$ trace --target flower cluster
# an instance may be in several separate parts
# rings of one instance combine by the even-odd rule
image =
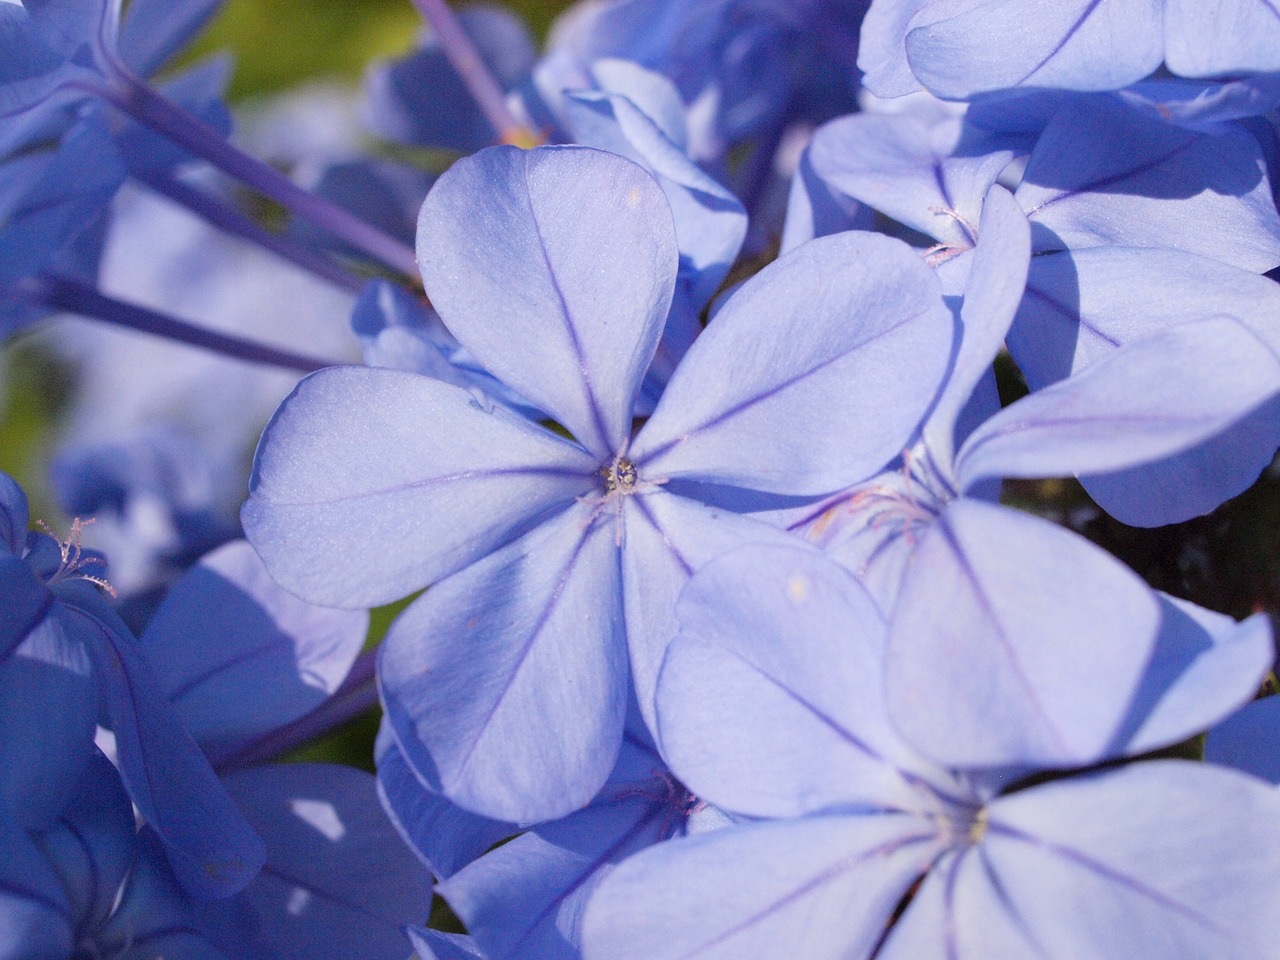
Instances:
[[[171,66],[218,0],[0,0],[0,335],[39,342],[78,370],[49,485],[72,522],[66,540],[32,516],[15,459],[0,468],[0,958],[157,960],[450,960],[983,960],[1280,958],[1280,752],[1271,621],[1135,569],[1113,531],[1173,530],[1266,483],[1280,440],[1280,16],[1268,0],[587,0],[561,14],[542,49],[509,11],[413,0],[427,27],[410,54],[370,66],[360,96],[315,90],[246,118],[233,141],[222,61]],[[355,763],[316,762],[315,742],[379,717]],[[1055,509],[1043,491],[1070,484],[1076,509]]]

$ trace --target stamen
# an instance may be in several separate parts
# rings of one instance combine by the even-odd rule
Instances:
[[[593,504],[593,508],[583,526],[590,527],[611,503],[615,519],[615,546],[622,548],[624,537],[624,530],[621,497],[644,493],[667,483],[669,479],[640,480],[636,466],[622,456],[616,456],[614,460],[600,468],[596,473],[603,479],[603,494],[589,494],[577,497],[578,502]]]
[[[93,583],[114,599],[118,596],[117,591],[106,579],[84,572],[87,567],[98,562],[96,558],[84,555],[82,540],[83,530],[95,521],[95,517],[84,519],[77,517],[72,520],[71,532],[66,540],[59,538],[44,520],[36,520],[37,526],[57,543],[60,554],[60,566],[46,581],[46,585],[51,587],[66,580],[79,579]]]

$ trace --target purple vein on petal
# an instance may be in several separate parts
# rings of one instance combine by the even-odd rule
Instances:
[[[936,520],[936,528],[947,542],[966,581],[970,584],[972,595],[980,605],[987,621],[991,626],[990,634],[996,638],[1003,649],[1014,675],[1026,691],[1029,702],[1041,719],[1047,731],[1058,747],[1066,751],[1068,746],[1061,732],[1053,721],[1030,679],[1025,673],[1014,648],[1007,638],[1004,628],[977,576],[955,537],[945,514]]]
[[[1229,939],[1229,932],[1216,925],[1208,918],[1181,902],[1127,874],[1101,863],[1073,848],[1053,842],[992,819],[988,824],[988,832],[1018,840],[1060,856],[1103,878],[1119,884],[1134,892],[1175,912],[1207,929]]]
[[[634,497],[634,501],[643,518],[662,539],[664,545],[670,552],[687,576],[693,576],[693,567],[674,544],[667,532],[645,504],[643,496]]]
[[[1042,955],[1048,956],[1047,951],[1014,903],[998,873],[990,862],[987,849],[980,843],[977,848],[980,864],[991,888],[1010,919],[1024,938],[1038,949]]]
[[[533,190],[529,182],[528,157],[523,167],[526,195],[529,199],[530,220],[538,240],[538,245],[554,290],[560,303],[562,316],[581,375],[586,398],[599,439],[605,448],[594,452],[602,455],[617,452],[607,449],[610,439],[599,403],[578,334],[556,272],[547,255],[546,245],[539,219],[532,200]]]
[[[309,501],[292,501],[268,499],[269,503],[275,506],[317,506],[334,503],[351,502],[441,484],[467,480],[515,476],[581,477],[589,480],[592,474],[574,469],[555,467],[512,467],[486,470],[463,471],[439,477],[432,477],[379,489]]]
[[[565,889],[559,893],[542,909],[519,937],[502,956],[517,956],[514,952],[544,920],[560,907],[562,903],[578,890],[619,851],[624,849],[635,838],[641,835],[648,826],[663,817],[665,802],[658,801],[649,804],[650,809],[628,830],[605,850],[588,862]]]
[[[1059,53],[1079,30],[1100,4],[1102,0],[1091,0],[1087,7],[1065,33],[1051,51],[1043,58],[1027,73],[1019,80],[1010,86],[1019,86],[1027,81],[1032,76],[1043,68],[1055,56]]]
[[[593,521],[585,526],[568,559],[557,578],[555,587],[532,628],[503,684],[486,713],[469,745],[455,767],[458,773],[465,770],[481,738],[512,686],[518,673],[531,652],[540,634],[552,615],[562,596],[569,579],[581,555],[586,542],[595,530],[597,524]]]
[[[1121,182],[1128,178],[1140,175],[1149,171],[1197,145],[1200,137],[1192,135],[1187,141],[1166,153],[1138,165],[1090,182],[1063,191],[1025,212],[1029,220],[1046,208],[1063,200],[1071,199],[1084,192],[1097,192]]]
[[[873,858],[890,855],[908,846],[938,840],[935,833],[922,833],[896,838],[841,860],[782,897],[772,902],[750,917],[682,956],[679,960],[691,960],[700,954],[721,944],[736,935],[764,920],[769,916],[822,886],[835,880],[843,873]]]
[[[271,653],[278,649],[292,646],[291,640],[285,636],[280,639],[268,641],[250,649],[242,651],[230,659],[224,660],[189,678],[169,694],[170,701],[175,703],[196,687],[202,685],[224,671],[244,664],[251,660]]]
[[[745,399],[734,406],[674,438],[654,448],[634,463],[639,468],[652,464],[675,447],[700,432],[716,426],[752,407],[788,389],[797,383],[846,358],[851,354],[897,331],[901,327],[924,316],[925,310],[906,318],[859,343],[851,349],[843,351],[808,368],[756,395]]]
[[[1072,311],[1065,305],[1032,285],[1029,279],[1025,290],[1026,294],[1046,304],[1065,318],[1069,323],[1074,320],[1078,325],[1114,347],[1121,347],[1121,342],[1089,322],[1081,313]]]

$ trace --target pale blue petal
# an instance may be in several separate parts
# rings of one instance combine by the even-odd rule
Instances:
[[[451,331],[483,367],[558,420],[586,447],[601,457],[620,452],[631,431],[632,408],[671,302],[678,256],[669,204],[650,175],[626,159],[583,147],[542,148],[530,151],[501,146],[460,160],[437,181],[423,206],[419,221],[418,254],[428,295]]]
[[[1023,296],[1030,254],[1029,227],[1025,217],[1007,190],[997,185],[990,189],[983,204],[977,245],[967,276],[960,313],[962,338],[945,387],[923,430],[923,438],[939,461],[947,463],[952,457],[960,415],[985,377],[989,379],[993,364]]]
[[[510,541],[532,523],[595,486],[597,464],[579,448],[497,406],[483,410],[467,392],[422,376],[385,369],[342,367],[326,369],[302,381],[273,417],[260,442],[242,519],[247,534],[277,582],[312,601],[338,606],[365,607],[397,600]]]
[[[689,151],[686,107],[675,84],[661,73],[646,68],[631,60],[603,57],[592,62],[588,68],[589,75],[602,91],[624,97],[655,124],[667,140],[685,154]]]
[[[858,52],[857,66],[864,74],[863,83],[870,92],[881,98],[896,98],[921,90],[921,85],[912,72],[906,58],[905,39],[914,17],[932,4],[933,0],[880,0],[871,4],[863,22]]]
[[[430,878],[387,819],[378,803],[373,776],[363,771],[332,764],[280,764],[244,770],[227,777],[226,788],[267,843],[267,859],[260,876],[241,894],[255,909],[262,936],[283,956],[341,960],[357,956],[371,960],[404,960],[406,944],[401,928],[406,923],[424,921],[430,909]]]
[[[236,540],[208,554],[171,589],[141,638],[141,647],[189,733],[204,746],[260,736],[302,717],[338,689],[363,645],[368,624],[368,613],[318,607],[288,594],[271,579],[250,544]]]
[[[1074,376],[1020,399],[975,430],[959,453],[955,467],[961,483],[966,486],[983,477],[1053,477],[1121,470],[1182,453],[1216,436],[1280,392],[1280,361],[1268,346],[1241,323],[1227,316],[1167,328],[1128,344]]]
[[[1105,474],[1081,475],[1079,480],[1096,503],[1116,519],[1131,526],[1152,527],[1185,521],[1209,513],[1227,500],[1246,491],[1272,461],[1280,441],[1280,398],[1276,397],[1206,441],[1185,452],[1135,468]]]
[[[949,99],[966,99],[977,93],[1019,86],[1054,87],[1082,90],[1105,90],[1122,88],[1150,74],[1162,61],[1161,4],[1154,0],[1004,0],[940,0],[927,6],[927,25],[914,27],[906,36],[907,58],[916,77],[935,95]]]
[[[1265,614],[1256,614],[1237,624],[1233,619],[1162,594],[1161,598],[1162,624],[1148,667],[1111,753],[1140,754],[1177,743],[1205,731],[1252,698],[1270,670],[1275,656],[1271,625]]]
[[[660,490],[628,498],[623,509],[624,539],[622,570],[628,643],[633,684],[641,714],[650,728],[654,730],[654,691],[665,650],[676,634],[675,602],[692,572],[716,556],[747,543],[796,545],[794,537],[764,522]]]
[[[920,539],[903,584],[891,622],[886,668],[888,711],[906,739],[929,756],[953,766],[1062,765],[1085,764],[1101,759],[1122,723],[1148,663],[1160,623],[1159,605],[1149,587],[1118,561],[1084,539],[1040,519],[998,506],[964,498],[950,505]]]
[[[455,911],[488,960],[579,960],[580,918],[592,893],[617,864],[642,849],[667,838],[678,815],[674,809],[639,789],[599,801],[564,819],[535,828],[486,855],[436,888]]]
[[[1201,0],[1166,0],[1164,28],[1165,36],[1165,59],[1170,71],[1182,76],[1198,77],[1255,72],[1280,72],[1280,12],[1272,0],[1220,0],[1213,4],[1206,4]]]
[[[654,175],[671,205],[681,262],[681,274],[697,307],[705,305],[717,291],[736,258],[747,231],[747,215],[738,199],[726,188],[700,169],[659,127],[657,122],[629,99],[607,87],[602,91],[565,92],[565,120],[574,142],[606,150],[636,162]]]
[[[524,822],[560,817],[587,803],[607,777],[620,742],[628,691],[615,527],[594,517],[595,506],[584,502],[513,543],[435,586],[396,619],[381,649],[379,672],[383,701],[399,747],[419,777],[460,806],[493,819]]]
[[[843,803],[885,808],[913,808],[920,802],[916,784],[930,775],[948,780],[901,741],[885,716],[882,690],[884,623],[869,596],[848,573],[811,550],[750,546],[737,549],[703,567],[681,595],[677,611],[681,632],[668,651],[659,682],[658,719],[664,756],[696,795],[734,813],[757,817],[795,817]]]
[[[1280,891],[1280,796],[1268,785],[1226,769],[1174,760],[1133,764],[1119,770],[1053,782],[993,801],[984,849],[988,866],[987,881],[1006,893],[1007,913],[973,918],[965,923],[972,952],[960,952],[962,958],[992,956],[983,937],[988,925],[1016,923],[1033,932],[1049,960],[1087,957],[1108,960],[1159,957],[1174,960],[1215,960],[1226,957],[1264,957],[1274,950],[1280,928],[1273,906]]]
[[[813,169],[810,152],[806,149],[793,176],[788,199],[785,221],[780,242],[780,253],[785,254],[806,241],[846,230],[874,230],[874,211],[834,188]]]
[[[1102,247],[1034,256],[1028,278],[1028,290],[1009,335],[1009,349],[1035,391],[1110,354],[1119,346],[1171,325],[1223,315],[1235,317],[1280,351],[1280,331],[1273,319],[1280,311],[1280,286],[1268,278],[1208,258],[1176,250]],[[1135,296],[1134,277],[1143,277],[1141,296]]]
[[[938,851],[937,828],[921,817],[888,814],[864,816],[830,816],[744,825],[661,844],[625,862],[606,879],[592,899],[583,922],[584,955],[594,960],[776,960],[782,956],[819,960],[844,960],[867,957],[905,891]]]
[[[673,377],[655,413],[635,441],[632,458],[648,478],[683,477],[793,495],[827,493],[865,478],[900,453],[938,389],[948,360],[954,323],[932,270],[904,243],[881,236],[853,232],[813,240],[766,267],[738,290],[695,343]]]
[[[956,117],[933,123],[908,114],[861,114],[835,120],[818,130],[808,151],[814,173],[843,193],[928,236],[964,250],[976,243],[984,196],[1013,157],[1012,151],[1003,150],[971,156],[955,155],[963,132],[963,119]]]
[[[1262,273],[1280,263],[1280,219],[1268,184],[1262,154],[1255,139],[1239,128],[1209,136],[1161,122],[1114,100],[1107,98],[1068,103],[1054,115],[1037,144],[1015,196],[1033,223],[1033,245],[1037,251],[1100,246],[1167,247],[1195,253]]]

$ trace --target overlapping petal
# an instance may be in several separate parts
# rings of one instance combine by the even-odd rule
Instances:
[[[243,770],[228,777],[226,788],[267,843],[267,858],[260,876],[242,894],[257,914],[260,932],[282,955],[335,960],[357,956],[380,960],[398,960],[404,956],[403,924],[423,919],[430,907],[429,876],[405,845],[377,804],[373,777],[366,772],[332,764],[281,764]]]
[[[204,746],[260,736],[297,719],[319,705],[341,685],[364,642],[369,617],[365,612],[320,608],[284,592],[269,576],[248,542],[236,541],[208,554],[171,589],[141,638],[141,646],[189,733]]]
[[[661,678],[658,713],[664,755],[696,794],[723,808],[754,817],[795,817],[847,803],[886,808],[914,808],[920,801],[912,783],[932,768],[902,742],[885,716],[882,692],[884,623],[869,596],[848,573],[817,554],[796,548],[751,546],[735,550],[704,567],[681,596],[678,611],[681,633],[668,651]]]
[[[887,814],[880,816],[819,816],[796,820],[754,823],[659,845],[625,862],[607,879],[590,902],[583,924],[584,952],[593,960],[773,960],[780,944],[808,960],[843,960],[867,957],[904,892],[937,852],[937,840],[928,821],[909,815]]]
[[[1280,363],[1272,350],[1244,325],[1227,316],[1173,326],[1132,342],[1072,377],[1023,398],[990,419],[971,434],[956,459],[960,480],[965,486],[982,477],[1047,477],[1111,472],[1181,453],[1219,434],[1280,392]]]
[[[241,890],[256,874],[264,859],[263,844],[228,797],[204,757],[185,730],[124,625],[104,605],[64,604],[67,623],[87,647],[116,740],[121,769],[135,805],[162,840],[176,876],[187,891],[204,899],[226,896]]]
[[[931,757],[951,766],[1084,765],[1101,759],[1117,733],[1150,658],[1161,619],[1155,596],[1127,567],[1087,541],[1038,518],[967,498],[951,504],[920,538],[891,620],[885,676],[888,711],[906,739]]]

